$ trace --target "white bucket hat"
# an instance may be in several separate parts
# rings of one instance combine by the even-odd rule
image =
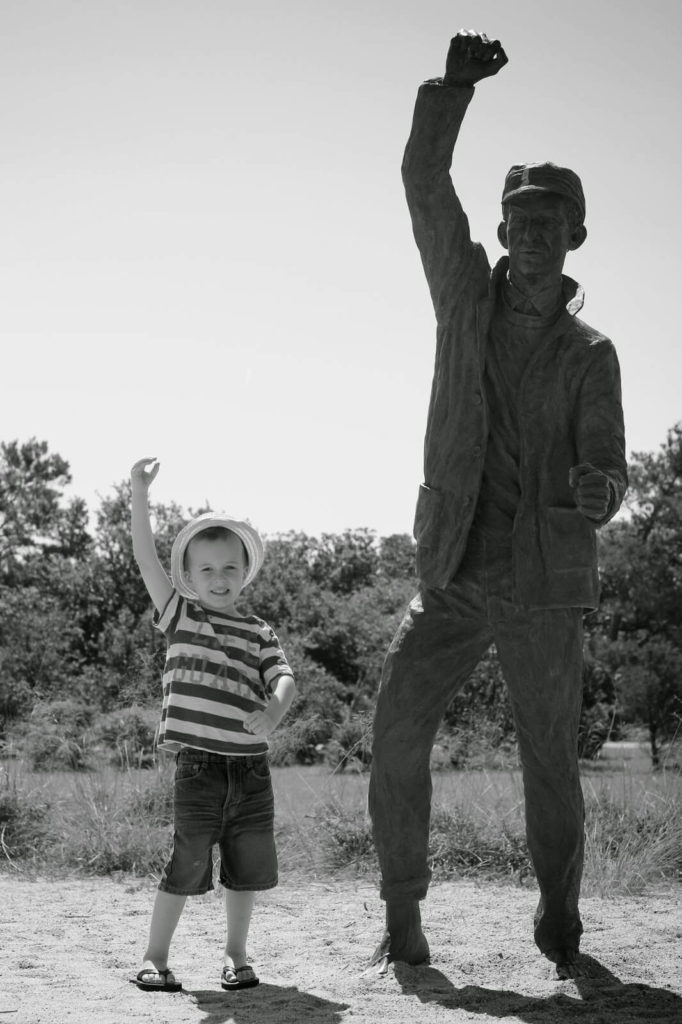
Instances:
[[[258,533],[248,522],[236,519],[224,513],[208,512],[195,518],[182,528],[175,539],[171,552],[171,576],[174,587],[184,597],[196,600],[197,594],[186,585],[183,576],[183,567],[185,552],[190,541],[203,530],[215,527],[222,527],[236,534],[243,543],[247,554],[248,562],[243,585],[244,587],[252,581],[262,566],[264,557],[263,543]]]

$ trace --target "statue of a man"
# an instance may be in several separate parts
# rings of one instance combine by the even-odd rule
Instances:
[[[599,603],[595,531],[618,511],[627,483],[619,366],[612,342],[576,317],[583,304],[582,288],[561,273],[567,253],[585,242],[585,199],[576,173],[548,162],[511,167],[504,184],[499,240],[508,253],[491,271],[484,249],[471,241],[468,223],[449,175],[454,144],[477,81],[497,73],[508,61],[499,41],[462,31],[451,41],[444,77],[421,85],[402,168],[408,204],[437,319],[437,350],[425,441],[424,474],[415,517],[419,587],[390,646],[384,666],[375,717],[370,806],[386,904],[386,932],[372,959],[422,963],[429,955],[418,910],[431,878],[427,858],[431,791],[429,754],[445,709],[491,644],[495,644],[512,703],[523,774],[528,844],[540,890],[534,930],[535,941],[563,978],[577,975],[581,923],[578,906],[583,861],[584,807],[578,770],[577,739],[582,693],[582,614]]]

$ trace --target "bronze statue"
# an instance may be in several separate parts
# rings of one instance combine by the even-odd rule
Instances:
[[[376,708],[370,806],[386,904],[386,930],[371,962],[402,960],[416,965],[429,957],[418,908],[431,880],[427,860],[431,785],[428,759],[445,708],[491,644],[495,643],[513,706],[524,783],[527,837],[540,891],[534,931],[535,942],[564,978],[579,974],[578,951],[582,927],[578,906],[584,846],[584,806],[578,771],[577,738],[582,692],[582,614],[599,603],[595,531],[618,511],[627,483],[619,366],[612,342],[579,319],[583,290],[562,272],[566,254],[585,242],[585,201],[580,180],[574,172],[547,162],[512,167],[505,180],[498,237],[508,254],[491,270],[483,247],[471,241],[468,223],[449,174],[453,148],[477,81],[496,74],[508,61],[500,42],[463,31],[451,41],[444,77],[421,85],[402,168],[408,204],[437,319],[437,349],[425,442],[424,475],[415,516],[419,589],[387,652]]]

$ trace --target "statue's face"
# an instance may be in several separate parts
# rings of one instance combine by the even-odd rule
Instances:
[[[506,226],[506,242],[509,253],[510,269],[524,275],[548,275],[561,273],[567,252],[576,246],[564,201],[560,197],[547,194],[532,194],[514,198],[510,203]]]

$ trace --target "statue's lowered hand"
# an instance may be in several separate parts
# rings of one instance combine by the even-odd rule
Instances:
[[[605,517],[609,507],[611,496],[611,490],[608,477],[589,463],[584,463],[573,467],[569,471],[569,484],[573,491],[578,510],[587,518],[598,521]]]
[[[495,75],[509,61],[498,39],[490,41],[486,35],[467,30],[460,30],[451,41],[446,62],[446,72],[442,82],[446,85],[472,86],[481,79]]]

